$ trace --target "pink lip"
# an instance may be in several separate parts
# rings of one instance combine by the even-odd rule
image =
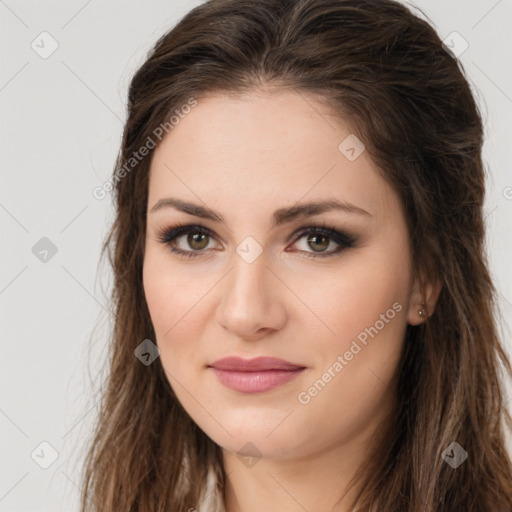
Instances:
[[[277,358],[269,357],[259,357],[248,361],[238,357],[227,357],[217,361],[210,366],[222,384],[234,390],[246,393],[255,393],[267,391],[292,380],[300,374],[305,368]]]

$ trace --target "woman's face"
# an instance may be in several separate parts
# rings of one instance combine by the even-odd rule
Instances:
[[[380,178],[366,151],[347,125],[334,120],[315,98],[307,94],[259,92],[240,98],[217,95],[199,100],[197,106],[184,115],[156,149],[151,162],[145,255],[143,271],[144,289],[163,366],[172,389],[189,415],[212,440],[231,453],[278,459],[306,456],[353,441],[366,439],[390,409],[393,400],[392,381],[398,363],[407,323],[419,324],[418,308],[422,301],[411,279],[411,265],[405,217],[395,192]],[[261,356],[279,358],[295,365],[298,370],[218,371],[210,366],[229,355],[251,360]],[[161,232],[178,224],[196,226],[165,243],[158,238]],[[309,207],[299,214],[304,206],[325,201],[351,207]],[[324,226],[340,233],[307,233],[308,227]],[[183,209],[165,202],[168,198],[182,202]]]

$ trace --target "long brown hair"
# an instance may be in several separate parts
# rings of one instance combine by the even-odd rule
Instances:
[[[380,446],[357,475],[362,483],[357,510],[428,512],[455,510],[469,512],[512,510],[512,465],[505,441],[505,430],[512,428],[512,419],[506,407],[500,366],[508,378],[512,369],[500,341],[497,293],[488,270],[483,210],[485,174],[481,154],[483,139],[482,119],[460,61],[450,53],[429,23],[394,0],[210,0],[193,9],[158,41],[132,79],[129,90],[127,119],[113,177],[116,217],[103,246],[115,274],[112,301],[115,311],[108,370],[96,430],[86,459],[83,484],[82,512],[184,512],[201,506],[209,470],[215,473],[220,493],[225,483],[220,447],[203,433],[180,405],[168,382],[159,358],[146,367],[133,353],[145,338],[155,341],[142,283],[150,155],[133,162],[133,155],[143,146],[159,142],[162,127],[170,134],[173,113],[208,93],[218,91],[236,95],[267,85],[317,95],[326,101],[334,115],[349,121],[384,177],[398,193],[406,213],[415,275],[443,284],[434,313],[419,326],[407,326],[397,384],[398,408]],[[469,456],[456,470],[441,456],[456,441]]]

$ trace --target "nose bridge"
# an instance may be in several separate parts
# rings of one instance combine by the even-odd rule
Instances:
[[[256,246],[253,241],[246,240],[237,247],[232,259],[232,267],[229,273],[219,306],[217,320],[221,325],[235,333],[238,337],[249,338],[263,328],[279,329],[284,317],[284,310],[274,290],[272,292],[274,276],[268,265],[268,259],[264,250],[260,245]]]
[[[251,302],[251,295],[258,299],[257,295],[267,295],[265,288],[268,283],[268,274],[269,272],[267,255],[260,244],[256,245],[253,241],[243,241],[236,249],[236,254],[233,255],[233,268],[231,272],[229,287],[237,302],[247,300]]]

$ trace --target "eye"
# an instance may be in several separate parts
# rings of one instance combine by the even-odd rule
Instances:
[[[208,238],[212,237],[211,231],[208,229],[202,226],[190,224],[186,225],[178,224],[169,228],[165,228],[158,233],[158,241],[168,246],[172,252],[188,257],[195,257],[200,256],[202,252],[208,247]],[[185,242],[192,250],[176,247],[177,243],[181,238],[184,238]]]
[[[299,251],[305,253],[305,257],[313,258],[322,257],[327,257],[332,256],[354,246],[356,242],[356,237],[337,230],[334,226],[326,227],[325,224],[321,226],[310,226],[302,230],[295,243],[305,237],[304,247],[313,249],[312,253],[306,250]],[[335,249],[329,251],[325,250],[332,244],[338,245]]]
[[[158,234],[158,241],[168,246],[171,252],[190,258],[204,255],[204,251],[208,248],[210,238],[214,237],[209,229],[199,225],[188,224],[188,225],[177,224],[171,227],[162,229]],[[339,231],[334,227],[326,227],[325,224],[321,226],[315,225],[299,229],[300,234],[295,239],[294,244],[306,237],[305,243],[305,247],[313,249],[313,251],[301,250],[299,252],[305,253],[307,257],[313,258],[322,257],[329,257],[355,245],[357,239],[353,236]],[[179,247],[179,242],[183,237],[183,245],[188,245],[190,249]],[[339,246],[327,252],[326,250],[333,243]],[[287,247],[286,251],[290,252]]]

